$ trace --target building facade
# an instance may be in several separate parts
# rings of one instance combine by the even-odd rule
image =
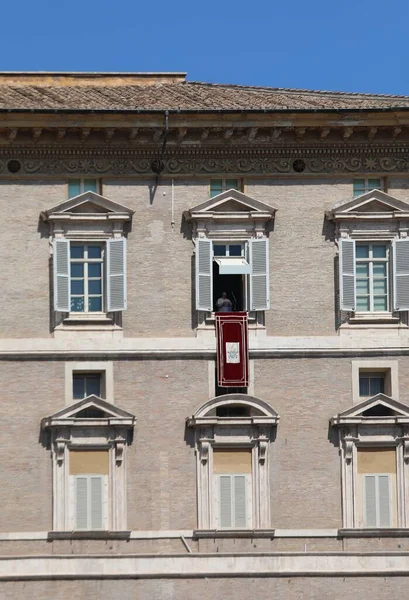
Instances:
[[[409,572],[409,98],[207,84],[186,81],[184,73],[104,74],[4,73],[0,75],[0,161],[1,253],[0,374],[2,407],[0,490],[0,598],[110,598],[116,595],[146,599],[213,598],[335,598],[352,593],[371,600],[401,598]],[[242,315],[242,345],[228,341],[226,358],[218,318]],[[221,378],[226,363],[243,366],[242,379]]]

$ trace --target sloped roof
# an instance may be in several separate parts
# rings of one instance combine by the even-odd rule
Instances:
[[[125,80],[119,83],[105,84],[100,83],[76,85],[60,85],[47,79],[34,85],[32,81],[15,83],[3,78],[0,82],[0,110],[90,110],[94,111],[121,110],[129,110],[154,111],[158,110],[211,111],[282,110],[294,111],[347,110],[409,108],[409,97],[324,91],[217,84],[189,81],[174,81],[149,84],[131,84]]]

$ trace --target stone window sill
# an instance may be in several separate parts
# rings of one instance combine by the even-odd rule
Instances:
[[[356,528],[352,529],[338,529],[338,537],[363,538],[384,538],[405,537],[409,537],[409,528]]]
[[[129,531],[103,531],[97,530],[93,531],[52,531],[48,532],[48,540],[60,540],[83,539],[91,539],[95,540],[100,539],[116,539],[129,540],[131,532]]]
[[[221,530],[216,529],[212,530],[193,530],[193,539],[218,538],[249,538],[253,539],[260,538],[264,538],[273,539],[275,534],[275,529],[247,529]]]

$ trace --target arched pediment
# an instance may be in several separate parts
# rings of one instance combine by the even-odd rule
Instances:
[[[221,407],[243,407],[247,409],[247,414],[240,416],[235,416],[227,417],[230,422],[238,421],[241,424],[263,424],[276,425],[279,420],[279,416],[268,403],[256,397],[245,394],[228,394],[216,397],[209,400],[198,408],[191,417],[187,419],[188,426],[196,426],[208,424],[222,423],[225,418],[218,416],[217,409]]]

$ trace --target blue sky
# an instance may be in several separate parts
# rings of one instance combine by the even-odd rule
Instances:
[[[17,2],[3,2],[0,35],[0,70],[97,71],[187,71],[189,80],[268,86],[352,91],[409,95],[408,34],[409,0],[342,0],[338,3],[327,0],[269,0],[250,1],[236,0],[208,0],[204,2],[181,0],[110,0],[21,0]]]

